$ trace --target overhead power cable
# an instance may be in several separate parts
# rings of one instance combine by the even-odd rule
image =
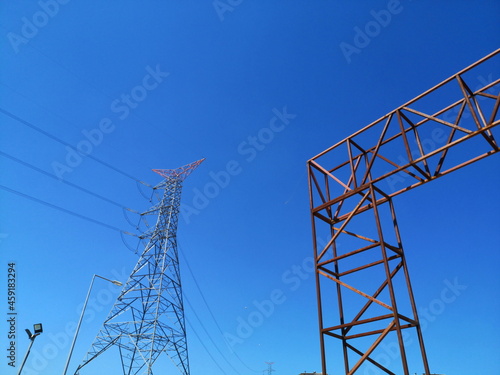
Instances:
[[[227,375],[227,374],[222,368],[209,351],[205,344],[198,334],[194,329],[193,326],[189,320],[189,319],[186,318],[187,321],[189,325],[190,325],[193,332],[196,336],[204,348],[205,350],[212,360],[222,372],[222,373]]]
[[[194,274],[184,253],[179,244],[180,253],[183,258],[185,263],[194,282],[203,300],[206,307],[210,314],[222,337],[226,342],[226,339],[222,330],[205,297]],[[233,349],[232,354],[249,370],[253,372],[259,373],[260,371],[250,368]]]
[[[45,201],[34,197],[29,195],[7,187],[3,185],[0,185],[0,189],[4,190],[11,193],[47,206],[53,208],[71,215],[88,221],[93,223],[118,232],[129,235],[136,236],[129,232],[120,229],[116,227],[91,218],[86,216],[64,208]]]
[[[136,213],[138,213],[137,211],[130,209],[119,203],[115,201],[93,192],[76,184],[60,179],[55,175],[45,171],[31,164],[21,160],[11,155],[4,152],[0,151],[0,155],[13,161],[17,163],[25,166],[37,172],[47,176],[65,184],[107,202],[123,209]]]
[[[236,373],[241,375],[234,367],[229,361],[216,344],[207,330],[205,326],[190,302],[185,293],[184,292],[184,297],[198,321],[201,326],[212,343],[213,345],[222,357],[228,364],[233,370]]]
[[[25,120],[2,108],[0,108],[0,112],[13,119],[49,138],[63,145],[74,148],[76,147],[67,142],[38,127],[35,125]],[[100,159],[93,156],[89,154],[85,156],[125,176],[137,182],[150,187],[150,185],[140,180]]]

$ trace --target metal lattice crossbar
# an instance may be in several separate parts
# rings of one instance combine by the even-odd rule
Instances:
[[[310,203],[312,223],[320,333],[320,341],[323,373],[327,373],[326,360],[330,337],[337,339],[339,358],[343,361],[345,374],[351,375],[362,369],[409,375],[404,329],[413,329],[417,335],[425,375],[430,373],[417,312],[392,199],[395,196],[498,152],[499,148],[495,135],[496,127],[499,123],[500,79],[483,82],[480,87],[472,89],[474,75],[478,68],[488,64],[498,63],[499,49],[316,156],[308,161]],[[389,342],[398,349],[398,365],[381,360],[382,356],[377,354],[383,344]],[[333,348],[329,353],[335,355]]]
[[[180,168],[171,170],[154,170],[166,179],[153,189],[163,193],[158,195],[158,202],[146,212],[141,215],[156,217],[156,224],[140,237],[147,243],[136,265],[94,341],[84,360],[76,370],[75,375],[86,365],[111,347],[118,346],[124,375],[152,374],[153,365],[161,353],[165,352],[183,375],[189,375],[189,368],[186,332],[176,236],[183,180],[203,161],[203,159]]]

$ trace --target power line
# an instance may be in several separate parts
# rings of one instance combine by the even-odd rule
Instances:
[[[196,311],[193,307],[186,295],[184,292],[184,297],[200,324],[203,329],[212,343],[219,353],[232,369],[238,374],[240,374],[228,360],[225,356],[221,351],[212,338],[204,325],[202,321],[199,317]]]
[[[184,261],[197,288],[203,300],[205,305],[216,325],[220,333],[224,339],[225,340],[226,340],[224,334],[209,305],[203,293],[191,268],[187,259],[182,250],[181,246],[179,246],[181,256],[183,257]],[[234,350],[232,350],[232,354],[248,369],[253,372],[259,373],[260,371],[255,370],[249,367],[239,356]]]
[[[121,208],[132,212],[137,213],[135,210],[132,210],[117,202],[103,196],[97,193],[91,191],[76,184],[60,179],[55,175],[45,171],[31,164],[21,160],[11,155],[4,152],[0,151],[0,155],[22,165],[23,165],[37,172],[54,179],[63,183],[100,199]]]
[[[0,108],[0,112],[13,119],[49,138],[59,143],[70,147],[74,148],[76,147],[67,142],[38,127],[31,123],[25,120],[2,108]],[[137,182],[145,185],[150,187],[150,185],[142,181],[119,169],[89,154],[85,155],[91,159],[125,176],[126,177],[131,179]]]
[[[125,231],[113,226],[91,218],[86,216],[64,208],[45,201],[34,197],[29,195],[7,187],[3,185],[0,185],[0,189],[4,190],[11,193],[47,206],[53,208],[71,215],[88,221],[124,234],[135,236],[135,235],[129,232]]]
[[[190,326],[191,326],[192,330],[204,348],[212,360],[222,372],[222,373],[227,375],[227,374],[221,367],[212,355],[208,350],[208,349],[204,343],[201,339],[197,332],[193,329],[193,326],[189,320],[189,319],[186,318],[187,321]]]

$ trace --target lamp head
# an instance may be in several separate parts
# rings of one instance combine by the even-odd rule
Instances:
[[[34,324],[34,334],[39,334],[43,332],[43,328],[41,323],[37,323],[39,324]]]

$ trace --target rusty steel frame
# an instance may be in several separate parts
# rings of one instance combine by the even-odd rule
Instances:
[[[474,92],[467,83],[465,76],[473,75],[477,67],[499,60],[500,48],[456,74],[309,160],[307,164],[313,239],[322,367],[322,373],[327,374],[326,355],[327,338],[334,337],[342,348],[337,355],[343,359],[345,374],[351,375],[361,368],[375,368],[389,374],[395,373],[375,355],[382,341],[388,340],[389,334],[396,336],[399,353],[398,365],[405,375],[409,375],[405,341],[403,330],[411,328],[416,330],[423,367],[426,375],[430,373],[416,306],[393,204],[393,197],[500,151],[493,130],[499,123],[500,79],[484,84]],[[430,142],[428,137],[433,134],[441,135],[442,145]],[[455,91],[458,99],[441,105],[442,96],[448,102]],[[383,227],[384,216],[391,220],[390,226]],[[364,303],[356,305],[354,298],[362,299]],[[355,346],[359,339],[363,348]],[[380,278],[378,284],[373,280],[375,276]],[[333,318],[338,324],[328,324]]]

